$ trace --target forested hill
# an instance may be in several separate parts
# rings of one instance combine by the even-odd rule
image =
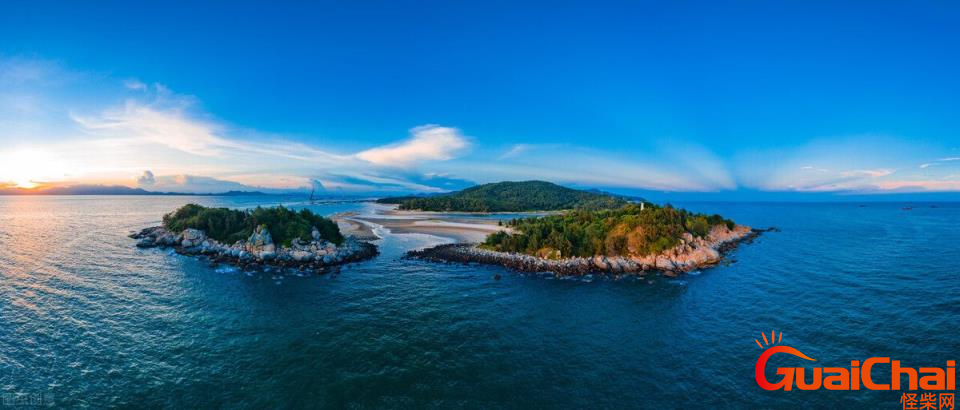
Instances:
[[[452,193],[427,197],[403,197],[383,198],[376,202],[398,204],[400,209],[409,210],[478,212],[501,212],[546,211],[574,209],[612,209],[621,207],[627,204],[626,199],[608,194],[577,190],[542,181],[525,181],[521,182],[502,182],[479,185]]]
[[[660,206],[649,204],[643,208],[635,203],[613,210],[601,210],[597,211],[579,210],[560,215],[552,215],[536,218],[512,219],[507,225],[514,229],[512,234],[502,231],[489,235],[484,245],[497,251],[523,253],[545,257],[571,256],[588,257],[597,255],[618,256],[642,256],[662,252],[677,245],[686,233],[695,238],[707,237],[714,227],[721,226],[734,230],[735,223],[718,215],[697,214],[670,206]]]

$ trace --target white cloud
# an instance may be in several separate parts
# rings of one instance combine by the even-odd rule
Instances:
[[[138,186],[151,186],[156,183],[156,179],[154,175],[150,170],[145,170],[142,175],[137,178],[137,182]]]
[[[386,176],[373,173],[371,165],[413,165],[413,160],[442,160],[465,147],[466,140],[457,129],[431,125],[412,128],[410,140],[357,153],[339,154],[253,130],[237,129],[196,112],[194,98],[177,94],[157,84],[156,92],[149,88],[148,99],[134,99],[94,115],[84,116],[73,114],[72,119],[88,137],[72,144],[73,149],[90,152],[125,153],[123,162],[118,158],[107,162],[116,165],[127,161],[123,169],[102,170],[106,172],[124,172],[137,164],[154,168],[138,176],[138,184],[153,191],[198,192],[279,188],[309,190],[312,179],[343,192],[394,190],[434,192],[440,188],[409,181],[404,175]],[[158,170],[171,175],[150,177]],[[306,175],[320,175],[313,178]]]
[[[431,186],[415,183],[402,178],[388,177],[370,174],[343,175],[335,174],[329,174],[317,179],[325,188],[327,192],[359,193],[384,192],[443,192],[447,190]]]
[[[223,148],[233,146],[234,143],[218,135],[219,127],[215,124],[193,119],[187,117],[182,107],[176,107],[165,110],[159,109],[129,100],[123,107],[105,111],[100,116],[84,117],[74,115],[73,119],[87,132],[102,138],[112,138],[119,141],[160,144],[194,155],[205,156],[218,156],[223,154]]]
[[[515,144],[508,150],[499,156],[499,160],[515,157],[529,150],[530,146],[529,144]]]
[[[279,158],[311,163],[341,163],[352,160],[349,155],[340,155],[321,150],[299,143],[287,141],[260,133],[233,129],[225,124],[190,114],[193,104],[192,97],[175,95],[161,85],[156,85],[164,92],[151,102],[129,100],[121,107],[112,108],[92,116],[71,115],[73,119],[85,133],[98,139],[101,145],[117,147],[130,146],[159,145],[192,155],[206,157],[235,158],[239,155],[252,155],[263,156],[267,160]],[[243,140],[229,134],[248,134],[249,139]]]
[[[466,160],[435,165],[435,168],[455,177],[480,182],[493,182],[505,180],[523,180],[538,179],[563,184],[590,187],[644,189],[671,191],[716,191],[736,186],[722,164],[704,149],[691,147],[687,150],[674,150],[626,154],[571,145],[537,144],[534,149],[521,150],[513,155],[494,162],[483,159]]]
[[[944,162],[960,161],[960,157],[947,157],[941,158],[936,160],[932,162],[920,164],[918,168],[925,169],[934,166],[943,165]]]
[[[678,174],[684,176],[693,183],[709,187],[707,190],[729,190],[736,189],[738,185],[731,173],[727,164],[711,151],[705,147],[694,144],[673,142],[665,145],[657,155],[666,160],[658,163],[660,167],[672,170]]]
[[[433,125],[425,125],[410,129],[411,138],[399,143],[370,149],[356,154],[357,158],[377,165],[397,167],[407,167],[422,161],[441,161],[451,159],[468,147],[469,142],[458,129]]]
[[[864,170],[855,170],[842,172],[841,175],[845,177],[864,177],[877,178],[887,176],[892,174],[896,170],[886,169],[866,169]]]
[[[168,192],[191,193],[221,193],[231,191],[267,191],[270,189],[209,177],[184,174],[153,177],[155,181],[147,186],[140,185],[154,192]]]
[[[123,82],[124,86],[129,89],[134,90],[141,91],[145,91],[149,88],[146,84],[136,79],[128,79]]]
[[[910,169],[916,170],[916,158],[923,156],[929,148],[922,145],[883,135],[860,135],[856,136],[825,138],[813,140],[804,145],[780,149],[769,149],[743,152],[736,156],[733,162],[737,167],[738,180],[746,187],[764,191],[807,191],[826,192],[861,191],[884,189],[882,182],[898,178],[910,178]]]
[[[14,85],[19,84],[30,83],[34,84],[38,82],[44,84],[56,83],[74,76],[69,74],[57,62],[46,60],[12,57],[14,58],[0,58],[0,84]]]
[[[290,137],[237,127],[204,113],[193,96],[178,94],[162,84],[68,71],[56,62],[0,58],[0,157],[25,150],[37,152],[48,164],[24,177],[39,175],[52,182],[95,182],[136,183],[157,190],[208,192],[256,187],[309,188],[313,178],[334,192],[371,192],[436,191],[441,187],[502,180],[541,179],[580,186],[636,188],[675,191],[714,191],[743,187],[764,190],[819,190],[954,189],[957,170],[946,163],[960,160],[937,143],[927,146],[914,141],[876,136],[815,140],[804,144],[763,151],[738,150],[733,158],[720,158],[701,145],[672,142],[647,152],[624,148],[597,149],[585,146],[526,143],[477,149],[478,155],[465,155],[473,142],[456,128],[428,125],[412,128],[406,140],[360,151],[337,151],[338,140],[310,139],[310,144],[295,142]],[[59,92],[66,86],[90,92]]]

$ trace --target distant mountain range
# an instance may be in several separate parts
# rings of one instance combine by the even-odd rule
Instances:
[[[544,181],[523,181],[521,182],[502,182],[485,184],[450,193],[427,196],[409,196],[384,198],[376,201],[380,203],[399,204],[399,209],[433,211],[494,212],[544,211],[575,209],[609,209],[622,207],[628,203],[628,199],[598,191],[587,191],[568,188]]]
[[[29,189],[17,188],[0,188],[0,195],[22,195],[26,196],[39,195],[144,195],[193,196],[237,196],[270,195],[259,191],[231,191],[220,193],[189,193],[167,192],[155,192],[142,189],[116,185],[76,185],[74,186],[69,186]]]

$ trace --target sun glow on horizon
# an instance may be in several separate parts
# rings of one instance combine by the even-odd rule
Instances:
[[[43,185],[42,181],[62,178],[64,171],[64,166],[58,159],[46,152],[35,150],[19,150],[0,154],[0,181],[7,181],[12,187],[24,189],[33,189]]]
[[[28,189],[32,189],[38,186],[38,184],[28,180],[24,180],[26,181],[15,181],[15,185],[14,186],[18,188]]]

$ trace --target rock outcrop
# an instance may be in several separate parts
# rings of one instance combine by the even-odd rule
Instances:
[[[674,276],[679,272],[688,272],[696,269],[715,265],[721,261],[722,253],[730,250],[740,243],[751,240],[766,230],[755,230],[745,226],[737,225],[732,229],[719,225],[713,228],[705,238],[685,234],[678,245],[659,254],[640,256],[610,256],[576,257],[557,259],[547,259],[525,254],[501,252],[482,248],[471,244],[448,244],[426,249],[407,252],[407,257],[442,262],[493,264],[524,272],[551,272],[559,276],[575,276],[595,273],[616,274],[642,274],[647,271],[659,271],[669,276]]]
[[[231,245],[223,244],[207,236],[202,230],[187,229],[179,233],[171,232],[160,226],[148,228],[129,236],[137,240],[136,246],[142,248],[172,248],[178,253],[186,255],[205,255],[216,263],[230,263],[246,268],[252,268],[264,265],[295,268],[323,272],[326,268],[371,258],[378,254],[377,246],[349,236],[340,246],[323,239],[318,230],[314,227],[310,240],[306,242],[298,238],[292,241],[291,246],[279,246],[274,243],[267,227],[261,224],[246,240],[238,241]]]

